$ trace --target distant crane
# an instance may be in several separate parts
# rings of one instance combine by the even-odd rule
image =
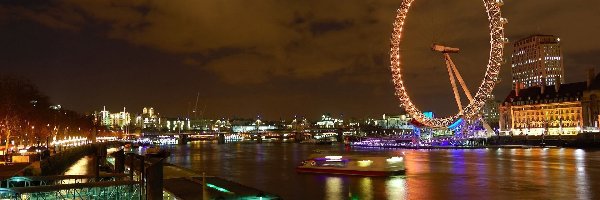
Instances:
[[[199,97],[199,93],[198,91],[197,95],[194,108],[193,112],[194,116],[195,121],[197,118],[197,110]]]

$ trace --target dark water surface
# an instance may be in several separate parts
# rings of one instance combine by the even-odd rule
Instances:
[[[348,199],[352,198],[365,199],[600,199],[600,151],[588,151],[576,149],[498,149],[442,150],[378,149],[357,148],[346,149],[341,145],[327,146],[287,143],[265,143],[261,144],[239,143],[218,145],[214,143],[203,143],[199,142],[186,145],[175,145],[163,147],[173,152],[168,162],[212,175],[222,177],[272,193],[279,195],[287,200],[298,199]],[[347,151],[370,153],[382,155],[394,155],[405,154],[407,173],[403,176],[379,178],[327,175],[298,174],[294,171],[296,166],[316,149],[340,153]]]

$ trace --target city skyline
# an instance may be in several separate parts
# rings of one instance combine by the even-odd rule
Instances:
[[[264,1],[247,8],[238,3],[216,5],[212,2],[198,2],[190,5],[172,4],[165,6],[150,4],[96,2],[83,4],[79,2],[41,3],[37,1],[8,1],[1,5],[0,36],[0,58],[4,60],[4,73],[29,78],[57,104],[81,112],[90,112],[103,105],[115,109],[123,107],[136,111],[148,106],[160,108],[162,114],[168,116],[184,115],[195,107],[196,97],[199,92],[198,110],[204,110],[205,116],[213,118],[227,116],[254,117],[259,115],[271,119],[299,115],[309,117],[329,113],[355,117],[378,116],[384,113],[400,113],[389,71],[389,37],[394,11],[399,6],[399,1],[369,2],[355,1],[342,3],[314,1],[300,5],[289,2]],[[454,59],[471,89],[480,83],[484,68],[487,33],[483,7],[477,2],[440,2],[436,4],[424,1],[416,3],[408,27],[405,53],[410,93],[421,110],[431,110],[444,115],[456,112],[456,107],[434,103],[442,99],[452,102],[451,90],[444,71],[443,59],[428,49],[431,42],[454,43],[464,51]],[[564,60],[566,83],[585,80],[585,69],[600,65],[600,43],[594,36],[600,34],[600,28],[572,21],[593,21],[600,18],[597,13],[598,2],[575,1],[565,5],[557,1],[541,5],[533,1],[512,2],[504,7],[503,14],[509,21],[506,31],[508,38],[514,41],[532,34],[551,34],[560,37]],[[510,66],[508,61],[502,68],[502,81],[494,92],[500,99],[510,91]],[[509,61],[512,48],[506,48],[504,57]],[[251,18],[239,19],[239,12]],[[460,15],[452,15],[458,11],[465,11]],[[592,9],[578,10],[584,6]],[[209,22],[205,18],[216,19]]]
[[[0,3],[0,175],[0,199],[253,199],[288,200],[391,199],[600,199],[600,108],[600,25],[600,1],[523,0],[519,1],[489,0],[448,1],[416,0],[228,0],[224,1],[144,0],[5,0]]]

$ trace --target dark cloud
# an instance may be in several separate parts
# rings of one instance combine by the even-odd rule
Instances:
[[[399,112],[390,79],[388,57],[390,32],[399,0],[353,0],[347,1],[335,0],[188,1],[118,0],[10,1],[0,4],[0,22],[5,38],[0,49],[12,73],[27,74],[36,79],[57,81],[45,87],[52,97],[82,110],[89,110],[105,102],[120,105],[142,106],[151,102],[171,114],[186,113],[190,99],[195,99],[195,92],[200,90],[215,115],[230,114],[252,115],[262,112],[269,116],[283,116],[304,111],[317,116],[319,112],[345,112],[350,115],[359,116]],[[415,2],[408,19],[402,49],[407,86],[416,104],[424,110],[433,110],[444,115],[457,110],[452,103],[442,104],[438,102],[453,102],[447,74],[442,56],[428,50],[431,43],[438,42],[461,48],[461,53],[453,57],[472,92],[480,83],[487,59],[489,47],[486,16],[481,1],[442,1],[420,0]],[[506,2],[502,13],[510,20],[505,33],[512,41],[534,33],[556,34],[562,38],[568,81],[577,81],[585,69],[598,64],[597,53],[600,48],[600,25],[594,22],[600,20],[600,2],[583,0],[564,1],[556,0],[523,0]],[[502,72],[503,81],[496,90],[499,99],[510,89],[510,70],[506,64]],[[71,100],[74,94],[89,94],[91,89],[82,89],[83,85],[106,95],[99,97],[82,97],[83,102]],[[77,77],[58,81],[38,75],[45,72],[58,77]],[[107,84],[80,84],[89,80],[100,81]],[[125,94],[128,98],[120,103],[115,97]],[[506,48],[507,59],[512,48]]]
[[[323,21],[321,22],[316,22],[311,24],[310,27],[310,32],[315,36],[323,34],[334,31],[342,31],[349,28],[353,25],[353,23],[349,21]]]

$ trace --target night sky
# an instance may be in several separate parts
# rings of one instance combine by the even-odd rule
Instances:
[[[401,0],[226,0],[178,1],[110,0],[74,0],[54,1],[6,0],[0,2],[0,73],[29,78],[58,105],[81,112],[90,112],[105,107],[116,112],[126,106],[129,111],[140,112],[143,106],[152,106],[164,116],[185,116],[194,106],[199,91],[198,110],[204,110],[204,117],[255,117],[259,115],[267,119],[291,118],[295,115],[316,119],[324,112],[347,117],[378,117],[384,113],[400,113],[391,80],[388,55],[393,18]],[[483,77],[489,49],[487,19],[481,0],[461,0],[447,1],[419,0],[413,4],[406,27],[402,51],[407,85],[413,100],[423,110],[432,110],[443,116],[457,111],[442,56],[428,49],[433,41],[461,48],[462,52],[452,57],[473,93]],[[520,0],[504,2],[503,15],[509,19],[505,35],[513,41],[532,34],[555,34],[561,38],[564,55],[567,82],[583,81],[586,68],[600,66],[600,0]],[[502,81],[495,91],[497,100],[504,98],[510,88],[510,67],[508,63],[502,69]],[[505,58],[510,59],[510,44],[505,51]]]

